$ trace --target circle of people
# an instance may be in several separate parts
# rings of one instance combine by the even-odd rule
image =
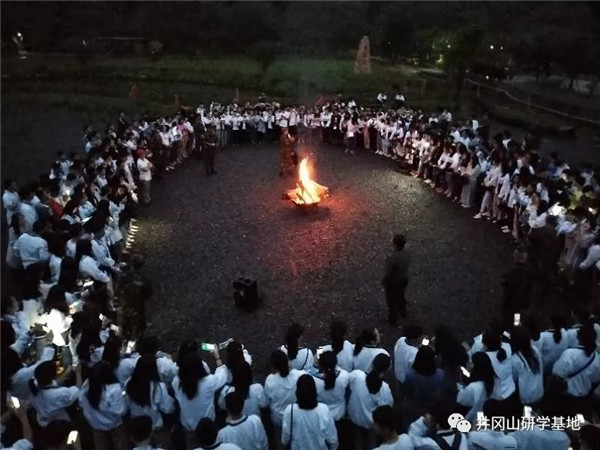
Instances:
[[[376,328],[365,329],[353,345],[346,338],[346,326],[338,320],[331,324],[330,343],[313,351],[301,345],[303,327],[294,323],[285,335],[285,344],[271,355],[272,372],[262,385],[253,381],[251,356],[238,339],[216,344],[183,341],[175,358],[160,351],[156,338],[144,336],[143,302],[150,295],[138,273],[143,261],[128,255],[138,204],[150,202],[150,181],[175,168],[195,152],[201,155],[204,132],[211,124],[217,129],[219,147],[276,139],[281,128],[288,128],[303,142],[321,141],[344,145],[349,154],[361,148],[395,159],[438,190],[468,208],[482,194],[479,215],[506,226],[515,238],[536,242],[536,230],[551,229],[553,236],[564,235],[564,248],[556,255],[556,267],[540,258],[544,273],[563,272],[586,295],[600,252],[595,228],[597,175],[589,166],[577,173],[556,157],[540,171],[540,162],[526,140],[520,147],[507,135],[495,137],[488,149],[485,126],[474,119],[467,125],[454,124],[448,111],[428,117],[397,104],[391,110],[381,106],[358,110],[355,101],[325,103],[314,108],[281,108],[276,104],[259,103],[251,109],[213,104],[169,118],[148,116],[130,124],[122,113],[115,126],[108,125],[104,137],[86,126],[84,141],[86,156],[60,154],[47,175],[19,190],[14,180],[6,180],[3,201],[10,233],[6,259],[22,295],[2,298],[2,441],[13,448],[62,448],[67,442],[84,443],[87,430],[94,448],[140,448],[263,449],[267,448],[320,449],[350,448],[369,449],[568,448],[573,440],[584,444],[598,438],[595,426],[600,378],[600,326],[586,303],[577,305],[572,318],[559,314],[550,316],[551,329],[546,330],[536,314],[523,313],[528,305],[508,301],[511,321],[518,313],[519,323],[493,323],[467,347],[444,325],[427,337],[418,325],[407,325],[391,353],[379,347],[380,334]],[[456,414],[475,426],[488,418],[502,418],[505,425],[525,412],[539,419],[530,428],[457,430]],[[214,354],[214,373],[201,356]],[[568,418],[584,415],[581,431]],[[247,125],[250,112],[257,126]]]

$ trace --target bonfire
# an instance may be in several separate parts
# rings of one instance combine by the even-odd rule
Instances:
[[[303,158],[299,165],[298,178],[296,189],[288,190],[285,196],[299,206],[312,206],[317,204],[329,196],[329,192],[328,188],[317,183],[311,178],[307,158]]]

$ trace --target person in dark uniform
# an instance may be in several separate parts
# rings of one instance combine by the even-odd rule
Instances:
[[[502,310],[502,323],[505,329],[513,327],[515,313],[521,313],[529,308],[531,300],[532,286],[534,274],[528,260],[528,256],[527,249],[522,246],[517,249],[514,254],[514,262],[513,266],[502,278],[503,291]]]
[[[396,234],[393,239],[394,253],[387,258],[385,264],[385,273],[382,281],[385,291],[386,302],[389,310],[388,320],[390,324],[396,325],[398,321],[398,316],[405,318],[407,314],[405,291],[408,285],[409,255],[404,249],[406,244],[406,239],[404,235]]]
[[[280,148],[280,169],[279,173],[280,177],[292,175],[294,171],[294,162],[293,158],[294,140],[293,136],[291,136],[287,127],[281,127]]]
[[[215,156],[215,150],[217,146],[217,137],[215,127],[212,125],[208,127],[208,128],[204,138],[202,147],[204,164],[207,175],[212,175],[217,173],[214,168]]]

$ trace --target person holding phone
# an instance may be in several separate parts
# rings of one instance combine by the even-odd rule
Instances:
[[[245,416],[255,415],[260,416],[262,410],[268,407],[268,400],[265,394],[263,386],[259,383],[253,383],[253,379],[252,370],[248,362],[241,360],[232,365],[231,369],[231,382],[222,389],[218,401],[219,406],[222,410],[226,410],[226,396],[231,393],[236,392],[244,399],[243,412]]]
[[[530,334],[527,328],[520,326],[516,326],[511,333],[511,342],[513,350],[511,361],[515,383],[517,383],[520,400],[523,405],[532,405],[541,400],[544,394],[543,377],[543,365],[541,356],[537,349],[532,346],[531,341]]]
[[[122,388],[113,372],[112,367],[104,360],[94,365],[91,370],[88,379],[84,382],[79,395],[79,402],[82,412],[92,431],[95,450],[130,450],[129,438],[124,425],[124,417],[127,412],[127,404],[124,397]]]
[[[223,365],[219,353],[218,346],[213,345],[213,353],[217,367],[214,375],[206,372],[203,366],[200,356],[196,353],[188,353],[182,360],[179,366],[179,372],[172,382],[173,392],[179,406],[179,419],[186,432],[186,439],[189,450],[195,448],[196,442],[194,432],[200,420],[204,417],[214,420],[216,416],[214,402],[215,394],[226,384],[228,377],[227,367]]]
[[[401,383],[405,383],[406,376],[414,361],[418,351],[418,347],[422,338],[423,332],[420,326],[416,325],[409,325],[404,328],[404,336],[399,338],[394,347],[394,374],[397,380]]]
[[[469,374],[464,374],[464,382],[459,384],[459,390],[457,396],[457,404],[461,406],[466,410],[465,417],[469,422],[474,423],[478,413],[483,411],[485,402],[491,395],[493,391],[495,374],[490,359],[486,353],[482,352],[476,352],[472,358],[472,367]]]

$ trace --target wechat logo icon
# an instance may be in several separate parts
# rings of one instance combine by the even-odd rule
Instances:
[[[471,429],[472,426],[470,422],[466,420],[462,414],[456,413],[452,413],[448,418],[448,423],[451,429],[456,429],[462,433],[468,433]]]

